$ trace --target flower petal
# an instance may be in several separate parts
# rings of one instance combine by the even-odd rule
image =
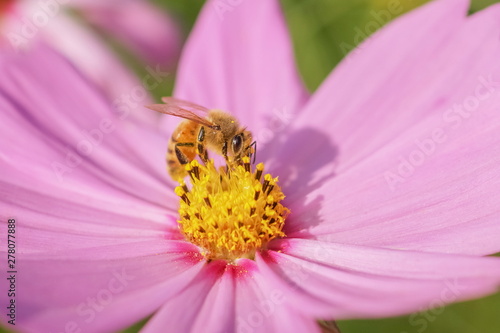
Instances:
[[[144,77],[142,82],[116,58],[111,49],[96,34],[77,22],[64,6],[48,7],[57,12],[42,29],[35,30],[30,38],[25,37],[28,32],[26,17],[35,17],[40,13],[46,12],[39,3],[27,1],[15,2],[14,10],[5,19],[5,25],[2,30],[2,34],[6,34],[15,50],[28,49],[41,40],[49,44],[63,54],[104,92],[110,100],[123,109],[130,109],[134,112],[129,112],[129,116],[151,122],[157,120],[152,113],[143,111],[140,106],[151,103],[151,99],[147,92],[160,84],[168,73],[148,67],[149,74]]]
[[[175,332],[249,332],[253,331],[266,332],[288,331],[294,329],[300,332],[320,332],[314,318],[306,316],[289,306],[287,297],[282,292],[272,288],[259,271],[254,261],[244,259],[238,261],[237,265],[228,265],[224,262],[220,261],[211,262],[188,287],[167,303],[147,324],[141,332],[156,332],[160,331]]]
[[[245,259],[238,262],[251,270],[252,274],[243,274],[237,279],[236,292],[237,328],[239,332],[250,332],[254,331],[263,332],[319,332],[319,326],[316,322],[317,318],[307,315],[313,313],[317,306],[317,302],[302,298],[301,309],[298,309],[292,304],[297,301],[297,297],[289,293],[287,283],[282,280],[276,283],[269,276],[264,265],[260,265],[260,255],[257,255],[257,263]]]
[[[175,92],[176,97],[188,100],[210,108],[222,109],[236,115],[243,124],[251,129],[257,142],[269,141],[269,135],[273,135],[289,121],[291,116],[297,112],[307,99],[307,94],[301,82],[296,70],[288,33],[278,1],[270,0],[245,1],[232,4],[214,0],[207,2],[201,13],[182,54]]]
[[[178,201],[164,171],[164,146],[165,140],[156,128],[116,113],[106,101],[65,61],[58,55],[44,47],[38,47],[27,55],[2,53],[0,65],[4,74],[0,79],[0,103],[4,116],[0,132],[0,189],[2,193],[1,214],[4,218],[16,218],[27,237],[25,241],[27,252],[129,242],[132,237],[178,238],[179,234],[173,217],[166,214],[176,212]],[[64,234],[67,238],[54,242]]]
[[[311,192],[307,198],[290,205],[293,212],[287,227],[289,236],[298,235],[336,242],[435,252],[474,254],[490,254],[500,251],[500,230],[498,202],[500,202],[498,168],[500,161],[500,119],[497,106],[500,102],[500,92],[498,88],[473,111],[468,119],[462,119],[460,123],[447,123],[439,114],[415,126],[378,152],[330,181],[323,183],[320,188]]]
[[[137,0],[129,0],[127,1],[81,1],[74,3],[81,11],[84,17],[99,28],[128,47],[143,59],[155,65],[171,65],[177,56],[180,46],[180,33],[175,23],[172,18],[159,8],[153,5],[149,1]]]
[[[496,6],[470,17],[446,49],[450,65],[441,66],[447,74],[463,75],[464,81],[458,80],[460,84],[449,84],[457,91],[453,97],[448,96],[428,108],[422,107],[422,112],[433,110],[431,114],[422,117],[398,136],[393,135],[392,141],[386,142],[384,147],[375,149],[347,169],[339,169],[336,178],[327,180],[321,178],[332,165],[328,165],[315,176],[310,176],[306,166],[302,172],[307,178],[308,186],[290,188],[289,205],[294,207],[294,214],[288,225],[290,233],[302,229],[324,240],[370,245],[441,252],[488,254],[499,252],[500,224],[496,223],[498,216],[497,204],[499,198],[496,190],[498,129],[499,121],[496,109],[499,101],[499,87],[500,67],[496,60],[500,55],[500,44],[497,37],[500,32],[500,7]],[[466,50],[474,49],[473,54],[464,57],[467,52],[458,52],[458,48]],[[310,192],[305,202],[302,190]]]
[[[292,139],[290,143],[286,142],[277,159],[283,167],[300,165],[327,176],[340,173],[385,144],[425,116],[439,111],[439,107],[452,104],[476,86],[478,74],[489,74],[499,55],[491,52],[497,41],[498,29],[492,30],[493,18],[483,20],[483,13],[466,20],[468,1],[441,0],[432,2],[393,21],[363,43],[338,65],[314,95],[288,131]]]
[[[16,325],[19,329],[34,332],[56,332],[68,330],[68,327],[77,327],[83,331],[104,332],[115,331],[135,322],[150,314],[167,300],[185,287],[198,273],[205,263],[199,261],[198,253],[191,244],[169,246],[169,242],[159,241],[133,245],[121,245],[92,250],[74,251],[53,255],[17,254],[18,263],[17,288],[23,291],[16,296],[16,300],[19,304]],[[147,302],[138,301],[147,298]]]
[[[188,287],[167,302],[143,328],[142,332],[158,332],[162,331],[175,332],[199,332],[194,328],[201,329],[205,332],[227,332],[234,331],[234,316],[230,316],[234,307],[230,304],[234,304],[234,294],[233,277],[231,272],[224,273],[225,266],[223,262],[215,262],[207,266]]]
[[[89,180],[78,187],[78,182],[67,182],[62,184],[51,182],[37,176],[42,174],[33,169],[30,176],[17,169],[21,163],[14,167],[6,163],[1,166],[2,172],[0,179],[0,193],[2,193],[1,211],[0,215],[3,221],[14,217],[18,222],[18,229],[23,239],[23,252],[52,251],[62,249],[90,247],[99,245],[123,243],[146,238],[173,239],[181,238],[174,215],[167,215],[165,209],[149,205],[112,188],[103,187],[99,182]],[[97,188],[88,185],[97,184]]]
[[[448,303],[482,296],[496,291],[500,285],[500,260],[496,258],[485,258],[469,256],[392,250],[330,243],[310,240],[287,239],[275,242],[273,248],[280,251],[269,251],[266,262],[272,270],[295,288],[297,294],[304,294],[314,299],[322,300],[329,303],[331,316],[337,319],[360,317],[381,317],[398,315],[426,309],[430,307],[440,307]],[[292,303],[299,308],[303,306],[299,303]]]
[[[143,104],[148,104],[153,101],[146,92],[144,87],[131,71],[127,69],[103,42],[89,30],[79,24],[72,18],[67,15],[62,14],[55,17],[51,23],[44,31],[44,39],[76,65],[84,74],[94,82],[103,90],[110,100],[115,102],[127,95],[132,100],[131,95],[142,89],[139,99],[133,101],[134,105]],[[134,112],[134,116],[142,117],[138,112]],[[79,43],[74,43],[76,38]],[[62,31],[66,33],[59,33]]]
[[[39,47],[28,55],[5,56],[0,61],[0,65],[4,74],[0,80],[1,104],[7,119],[2,123],[2,157],[9,163],[32,163],[38,172],[47,176],[47,181],[64,182],[80,177],[93,178],[95,182],[107,183],[144,200],[163,205],[165,188],[170,187],[164,169],[164,147],[167,139],[156,128],[128,117],[128,113],[119,113],[114,109],[65,61],[53,52],[43,47]]]

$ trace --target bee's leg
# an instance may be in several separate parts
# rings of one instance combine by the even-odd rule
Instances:
[[[222,146],[222,154],[225,159],[227,165],[228,164],[229,164],[228,156],[227,153],[228,149],[228,145],[227,141],[225,141]]]
[[[205,131],[204,126],[201,126],[199,131],[198,135],[197,152],[200,158],[204,164],[206,164],[208,160],[208,153],[203,144],[203,143],[205,136]]]
[[[229,176],[230,173],[230,163],[228,157],[227,150],[228,152],[228,145],[227,141],[225,141],[222,146],[222,154],[226,162],[226,171]]]
[[[202,162],[205,164],[208,162],[208,153],[203,144],[199,143],[197,145],[197,153],[199,156]]]
[[[184,165],[190,162],[190,161],[186,156],[179,148],[180,147],[194,147],[194,143],[176,143],[175,146],[175,150],[176,156],[180,164]]]
[[[252,155],[253,155],[253,159],[252,163],[254,164],[256,159],[257,151],[257,143],[258,142],[254,141],[249,145],[250,150],[249,148],[250,151],[248,155],[249,158],[252,159]]]

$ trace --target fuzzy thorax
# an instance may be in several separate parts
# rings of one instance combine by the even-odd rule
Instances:
[[[248,258],[253,259],[256,251],[265,248],[266,244],[272,239],[286,236],[282,230],[289,211],[279,202],[285,197],[277,183],[278,178],[273,178],[269,173],[263,176],[264,166],[261,162],[252,170],[248,157],[243,158],[244,164],[227,171],[223,168],[216,169],[212,161],[208,162],[206,166],[200,164],[195,160],[186,165],[192,184],[190,189],[183,181],[175,190],[176,194],[181,198],[179,211],[180,215],[179,226],[186,239],[204,250],[205,257],[209,260],[222,259],[230,261],[240,258]]]

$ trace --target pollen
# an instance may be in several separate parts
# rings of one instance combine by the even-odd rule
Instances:
[[[195,159],[186,165],[191,183],[190,188],[183,180],[175,190],[180,199],[180,215],[179,226],[186,240],[202,248],[204,256],[209,260],[223,259],[229,261],[233,261],[239,258],[246,258],[253,259],[256,251],[264,249],[269,241],[275,238],[284,237],[283,226],[289,210],[280,203],[285,197],[277,183],[279,178],[274,178],[269,174],[263,175],[264,166],[261,162],[252,170],[249,157],[244,157],[243,164],[230,169],[221,167],[217,169],[212,161],[208,161],[206,165],[201,165]]]

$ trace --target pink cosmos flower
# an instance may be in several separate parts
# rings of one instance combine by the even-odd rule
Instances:
[[[9,0],[0,7],[0,46],[13,48],[17,50],[26,49],[39,39],[43,39],[67,57],[110,96],[114,99],[124,94],[130,94],[132,89],[141,84],[130,71],[117,60],[113,52],[96,32],[109,36],[118,41],[140,59],[148,63],[149,73],[162,74],[164,69],[172,66],[180,47],[180,38],[177,26],[171,18],[147,1],[141,0],[74,0],[70,1],[56,0],[35,1],[31,0]]]
[[[108,332],[120,329],[154,313],[143,332],[319,332],[316,319],[332,319],[393,316],[496,292],[500,282],[499,258],[480,257],[499,251],[498,164],[500,159],[498,101],[500,7],[495,6],[467,18],[467,1],[438,0],[393,22],[338,66],[317,92],[310,98],[298,78],[285,25],[277,1],[260,0],[242,3],[222,13],[211,0],[206,4],[182,57],[175,96],[212,108],[230,110],[252,131],[259,144],[257,159],[266,163],[266,171],[278,177],[286,198],[283,202],[291,211],[283,230],[287,237],[274,239],[252,259],[206,261],[200,248],[184,240],[178,228],[178,198],[166,173],[164,157],[169,131],[178,123],[169,116],[164,130],[153,123],[138,123],[126,113],[117,113],[75,70],[53,52],[42,46],[28,55],[1,54],[0,104],[3,114],[1,135],[0,212],[2,220],[15,219],[16,253],[16,329],[29,332]],[[2,305],[10,301],[4,293],[0,294]],[[0,290],[9,289],[3,278]]]

